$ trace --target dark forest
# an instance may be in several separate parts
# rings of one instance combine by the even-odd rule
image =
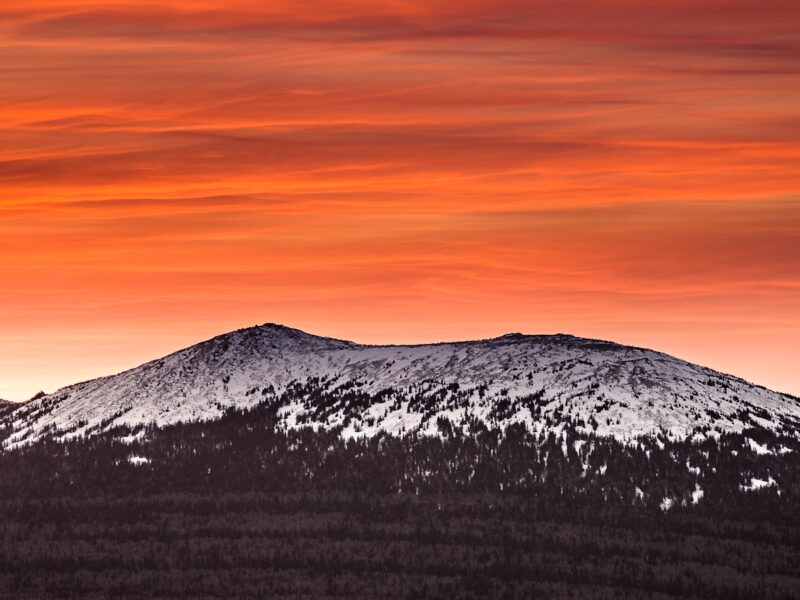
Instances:
[[[0,454],[1,549],[0,586],[7,598],[585,598],[676,598],[787,599],[800,597],[800,443],[791,435],[756,429],[693,441],[672,441],[665,435],[627,443],[584,434],[571,422],[545,435],[533,435],[522,426],[491,430],[476,421],[468,431],[455,430],[446,419],[438,419],[439,435],[342,439],[338,430],[281,430],[274,403],[267,402],[249,411],[231,410],[219,421],[113,431],[66,442],[44,441]],[[751,490],[753,478],[771,483]],[[772,451],[755,452],[753,442]]]

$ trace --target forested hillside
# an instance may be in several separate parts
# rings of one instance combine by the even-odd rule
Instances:
[[[250,410],[230,410],[218,421],[121,430],[62,443],[47,440],[0,454],[0,545],[0,588],[11,598],[265,598],[763,598],[800,598],[800,443],[791,435],[756,429],[696,441],[651,437],[628,443],[584,433],[567,421],[560,431],[534,436],[522,426],[491,430],[477,420],[466,433],[439,418],[439,436],[406,435],[343,439],[336,430],[282,430],[276,404],[264,403]]]

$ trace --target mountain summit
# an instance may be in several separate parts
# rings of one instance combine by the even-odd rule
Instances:
[[[494,428],[520,424],[532,431],[544,431],[569,423],[590,432],[625,439],[662,433],[675,438],[712,435],[756,426],[774,430],[797,429],[800,424],[800,400],[655,351],[566,335],[524,335],[517,332],[486,340],[416,345],[368,345],[312,335],[296,329],[270,323],[225,334],[119,374],[73,385],[29,401],[4,417],[11,432],[4,445],[14,447],[47,436],[63,439],[113,430],[220,418],[228,408],[246,408],[269,402],[275,405],[283,427],[341,428],[342,436],[370,436],[380,432],[436,434],[442,427],[462,427],[478,421]]]

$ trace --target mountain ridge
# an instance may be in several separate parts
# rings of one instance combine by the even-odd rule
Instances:
[[[63,439],[111,430],[121,425],[130,428],[218,418],[229,408],[248,408],[265,402],[275,404],[285,427],[341,428],[344,436],[374,435],[380,432],[399,435],[414,431],[434,435],[442,418],[461,426],[474,419],[503,428],[519,422],[531,431],[558,428],[560,423],[571,422],[596,433],[626,439],[662,433],[678,437],[716,434],[756,425],[772,429],[799,429],[800,400],[657,351],[566,334],[528,335],[514,332],[488,339],[406,345],[366,344],[315,335],[283,325],[268,323],[229,332],[113,375],[74,384],[25,403],[5,416],[6,447],[16,447],[47,436]]]

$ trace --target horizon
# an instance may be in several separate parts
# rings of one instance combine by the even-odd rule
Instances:
[[[800,120],[800,7],[796,2],[571,0],[542,4],[518,1],[318,2],[310,13],[285,0],[141,0],[31,0],[22,6],[0,6],[0,46],[7,59],[0,83],[0,282],[0,397],[18,400],[130,366],[265,317],[312,331],[374,343],[485,338],[499,331],[568,332],[666,352],[786,393],[800,394],[800,141],[794,132]]]

